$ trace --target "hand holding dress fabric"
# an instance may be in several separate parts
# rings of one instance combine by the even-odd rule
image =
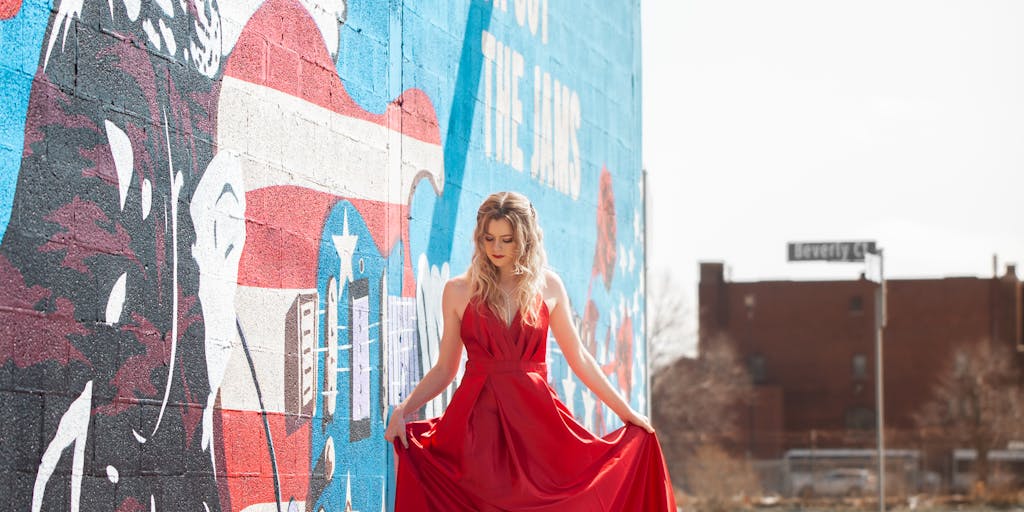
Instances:
[[[396,439],[400,440],[403,448],[408,448],[408,442],[406,432],[405,412],[402,406],[398,406],[392,411],[390,419],[384,434],[385,439],[390,443],[394,444]]]
[[[628,414],[620,418],[624,423],[636,425],[649,433],[654,433],[654,429],[647,417],[642,415],[631,409]]]

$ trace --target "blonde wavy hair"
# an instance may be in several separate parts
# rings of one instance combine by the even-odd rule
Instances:
[[[544,282],[544,268],[546,257],[542,243],[543,234],[538,224],[536,212],[529,200],[523,195],[515,192],[498,192],[487,197],[478,209],[476,225],[474,232],[474,251],[468,273],[473,297],[478,297],[503,319],[502,311],[520,311],[523,319],[528,325],[536,325],[542,301],[538,298]],[[499,287],[499,270],[490,260],[484,247],[484,236],[491,221],[507,219],[512,227],[513,235],[518,251],[512,262],[512,271],[518,277],[514,291],[506,297]]]

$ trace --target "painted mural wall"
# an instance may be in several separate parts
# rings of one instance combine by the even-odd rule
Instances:
[[[611,379],[640,411],[647,409],[640,134],[639,2],[520,0],[0,0],[0,415],[0,494],[5,510],[117,510],[369,511],[390,509],[395,458],[382,436],[388,409],[403,398],[435,360],[441,328],[440,293],[445,280],[467,268],[476,206],[493,190],[519,190],[532,198],[545,232],[550,265],[564,277],[583,339]],[[553,340],[549,343],[550,383],[587,427],[600,434],[620,425],[572,375]],[[428,416],[440,414],[455,385],[422,411]]]

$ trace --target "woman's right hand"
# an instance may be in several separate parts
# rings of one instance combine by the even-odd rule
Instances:
[[[393,444],[396,438],[400,440],[404,448],[408,448],[406,430],[405,413],[403,407],[400,405],[393,410],[387,427],[384,434],[385,439],[389,442]]]
[[[633,424],[643,429],[649,433],[654,433],[654,429],[648,418],[638,413],[631,408],[628,413],[621,417],[624,423]]]

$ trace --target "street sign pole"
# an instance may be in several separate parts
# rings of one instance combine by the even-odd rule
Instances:
[[[879,248],[876,252],[879,266],[879,284],[876,290],[875,311],[875,320],[876,324],[875,337],[876,395],[876,419],[878,462],[878,477],[877,481],[878,493],[878,506],[879,512],[885,512],[886,506],[885,502],[886,460],[884,434],[884,396],[883,333],[887,319],[887,303],[886,284],[884,272],[884,255],[883,250]]]
[[[887,321],[886,308],[887,300],[883,250],[876,247],[875,241],[833,241],[829,242],[788,242],[788,261],[793,262],[809,261],[840,262],[866,262],[868,253],[877,257],[879,280],[875,295],[875,368],[877,451],[877,477],[878,511],[885,512],[885,464],[886,460],[884,434],[884,398],[883,379],[884,375],[883,354],[883,332]]]

